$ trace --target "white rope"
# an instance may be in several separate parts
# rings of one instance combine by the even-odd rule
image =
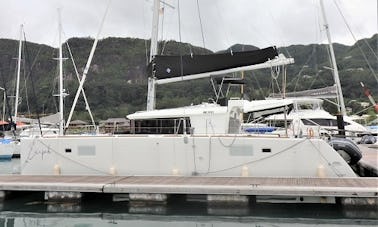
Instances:
[[[224,144],[221,140],[219,136],[218,137],[217,136],[218,140],[222,146],[228,148],[230,147],[235,143],[237,136],[235,133],[233,139],[229,145]],[[215,131],[213,126],[210,120],[209,123],[209,124],[211,127],[213,134],[215,134]],[[210,137],[210,142],[211,140],[211,135]]]

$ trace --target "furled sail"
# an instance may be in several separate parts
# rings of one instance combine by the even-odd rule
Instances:
[[[278,56],[277,48],[273,47],[269,47],[264,49],[251,51],[220,53],[221,54],[199,55],[168,56],[157,55],[155,56],[149,66],[149,70],[152,70],[155,74],[155,78],[161,79],[177,77],[191,75],[208,72],[212,72],[222,70],[240,67],[263,63]]]

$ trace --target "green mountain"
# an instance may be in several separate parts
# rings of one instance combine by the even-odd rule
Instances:
[[[105,119],[109,117],[120,117],[136,111],[145,109],[147,88],[147,61],[149,41],[129,38],[107,38],[99,41],[84,87],[89,103],[96,120]],[[27,42],[23,50],[24,55],[23,60],[21,88],[22,99],[19,109],[24,114],[38,113],[40,114],[57,112],[58,107],[56,94],[58,93],[58,75],[56,58],[57,54],[57,49],[44,45]],[[367,101],[358,82],[362,81],[372,90],[373,94],[378,95],[378,82],[368,68],[372,68],[377,73],[377,59],[373,54],[370,48],[377,53],[377,34],[371,38],[358,41],[355,45],[349,46],[334,44],[340,75],[341,82],[346,102],[352,99]],[[279,48],[279,52],[295,59],[295,64],[288,66],[287,87],[288,92],[333,85],[333,78],[330,70],[326,68],[330,66],[327,45],[310,45],[295,45]],[[208,78],[195,81],[157,86],[157,108],[163,108],[194,104],[206,101],[214,94]],[[16,62],[14,59],[17,55],[18,41],[6,39],[0,39],[0,86],[6,88],[8,96],[14,95]],[[281,84],[282,73],[274,80],[270,70],[259,70],[251,72],[245,72],[246,83],[245,90],[245,95],[251,99],[261,99],[272,93],[272,87],[277,91],[275,84]],[[68,43],[80,75],[83,71],[92,45],[93,40],[88,38],[71,38]],[[165,55],[194,54],[206,54],[212,52],[203,48],[193,46],[187,43],[180,43],[173,41],[159,42],[159,48]],[[67,114],[71,106],[79,83],[71,59],[66,59],[64,66],[64,77],[66,92],[70,95],[65,98],[65,107]],[[88,119],[85,109],[84,99],[80,98],[73,118]],[[256,50],[257,46],[237,44],[221,52]],[[239,88],[231,89],[231,96],[240,96]],[[8,101],[9,105],[8,109],[12,109],[14,100],[10,97]],[[65,45],[63,56],[70,57],[68,49]],[[361,110],[361,106],[351,105],[354,111]],[[364,59],[368,59],[369,65]]]

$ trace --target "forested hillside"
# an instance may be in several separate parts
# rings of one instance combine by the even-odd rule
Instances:
[[[96,120],[105,119],[109,117],[122,117],[135,111],[145,109],[147,88],[147,61],[149,41],[129,38],[106,38],[99,42],[85,85],[85,91]],[[23,114],[39,114],[53,113],[57,111],[57,102],[58,78],[56,58],[58,50],[51,47],[27,42],[23,50],[24,55],[23,60],[21,88],[22,99],[19,109]],[[377,73],[378,62],[372,51],[377,52],[377,35],[369,39],[358,41],[354,46],[347,46],[339,44],[334,45],[339,69],[342,87],[347,105],[353,108],[354,113],[361,110],[361,106],[349,100],[369,101],[364,95],[360,86],[360,80],[372,90],[377,99],[378,93],[378,81],[368,68],[372,68]],[[294,45],[289,47],[279,48],[280,52],[295,59],[295,64],[288,66],[287,91],[296,91],[333,85],[331,71],[326,68],[330,66],[326,45]],[[166,85],[157,86],[157,108],[173,107],[199,103],[213,96],[213,91],[208,78],[195,81]],[[0,87],[6,88],[8,97],[14,95],[16,64],[18,41],[5,39],[0,39]],[[270,70],[260,70],[252,72],[244,72],[247,83],[245,87],[245,97],[252,99],[261,99],[269,95],[272,91],[272,76]],[[84,38],[71,38],[68,42],[80,75],[83,71],[93,42],[93,40]],[[65,99],[66,114],[68,113],[75,95],[78,83],[71,59],[66,59],[64,66],[64,78],[66,91],[69,95]],[[184,43],[170,41],[159,44],[165,55],[180,54],[198,54],[211,53],[211,51]],[[85,109],[84,101],[81,97],[76,113],[75,118],[88,119]],[[237,44],[222,52],[257,49],[256,47]],[[232,96],[240,96],[239,89],[232,89]],[[64,50],[64,56],[69,58],[69,52],[65,45]],[[281,85],[281,75],[276,82]],[[13,98],[9,97],[9,103],[13,103]],[[11,105],[6,109],[13,109]]]

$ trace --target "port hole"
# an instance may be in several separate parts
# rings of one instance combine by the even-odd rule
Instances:
[[[71,153],[73,151],[69,148],[67,149],[65,149],[66,154],[67,153]]]
[[[269,148],[264,148],[263,147],[262,152],[271,152],[271,149]]]

